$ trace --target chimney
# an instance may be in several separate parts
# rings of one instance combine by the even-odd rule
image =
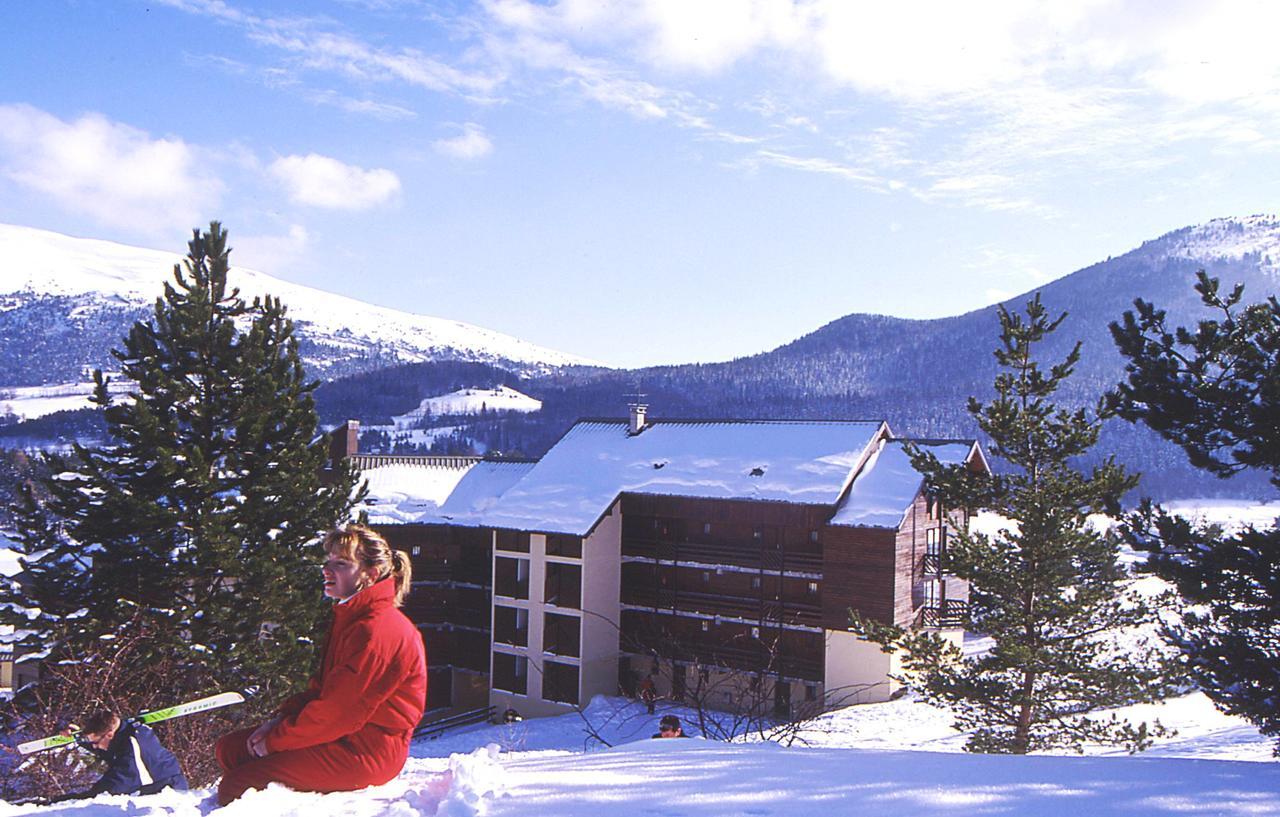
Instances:
[[[359,421],[352,419],[334,429],[330,435],[330,455],[331,463],[335,466],[344,459],[355,456],[358,452]]]
[[[648,405],[637,401],[629,403],[629,435],[636,435],[646,427],[647,423],[646,416]],[[642,394],[637,397],[643,397]]]

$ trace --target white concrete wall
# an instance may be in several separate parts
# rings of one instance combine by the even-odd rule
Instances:
[[[900,671],[898,656],[883,653],[878,645],[865,640],[850,632],[835,630],[825,630],[825,647],[824,702],[829,707],[888,701],[902,685],[888,677]]]
[[[617,668],[619,653],[621,554],[621,508],[615,504],[592,533],[583,542],[581,559],[546,555],[546,535],[530,535],[530,599],[526,602],[495,596],[495,603],[525,608],[529,611],[528,647],[523,648],[491,643],[490,652],[506,652],[527,657],[529,663],[528,692],[524,696],[492,688],[489,698],[500,714],[510,706],[526,717],[562,714],[573,709],[573,705],[544,699],[542,682],[545,661],[579,666],[579,705],[584,706],[597,694],[616,694],[618,685]],[[545,579],[549,562],[581,565],[581,610],[562,608],[545,603]],[[544,619],[547,612],[579,617],[580,623],[580,658],[544,654]],[[527,555],[495,550],[495,556],[523,558]]]
[[[621,503],[616,503],[583,544],[583,606],[579,700],[584,707],[594,695],[617,695],[620,621],[621,543]]]

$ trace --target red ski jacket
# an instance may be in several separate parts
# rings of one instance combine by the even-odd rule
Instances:
[[[407,739],[422,718],[426,703],[427,675],[425,652],[420,632],[394,604],[394,580],[387,577],[336,606],[320,670],[311,680],[307,690],[286,700],[278,709],[283,719],[267,734],[267,747],[273,753],[325,744],[354,733],[371,724],[389,735],[402,734]]]

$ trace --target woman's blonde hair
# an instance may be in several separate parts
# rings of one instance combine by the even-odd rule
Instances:
[[[394,577],[395,589],[394,604],[398,607],[402,605],[410,590],[411,574],[410,557],[403,551],[393,550],[380,535],[368,527],[357,524],[351,524],[330,531],[325,537],[322,544],[328,554],[352,561],[364,569],[375,571],[378,582],[390,576]]]

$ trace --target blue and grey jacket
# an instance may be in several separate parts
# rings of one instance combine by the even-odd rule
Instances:
[[[145,794],[157,792],[166,787],[185,791],[190,787],[174,755],[162,746],[150,727],[130,721],[123,721],[106,751],[83,744],[92,753],[107,763],[108,770],[86,795],[91,797],[101,793],[124,794],[138,793]]]

